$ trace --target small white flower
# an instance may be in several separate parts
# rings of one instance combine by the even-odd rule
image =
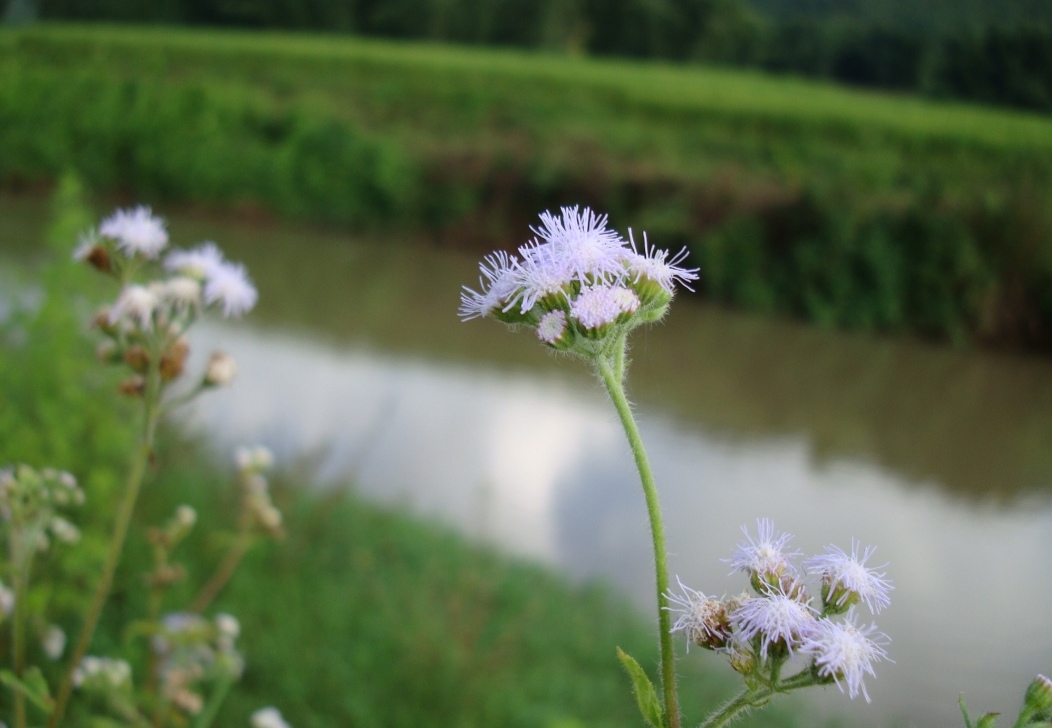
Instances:
[[[152,328],[152,318],[159,302],[157,294],[146,287],[134,284],[125,287],[112,307],[109,312],[109,321],[112,326],[123,320],[128,320],[145,330]]]
[[[784,551],[792,537],[789,533],[775,534],[773,522],[769,519],[757,519],[758,534],[755,540],[750,535],[746,527],[742,525],[742,531],[748,541],[739,543],[733,557],[729,560],[733,567],[732,571],[739,571],[752,576],[757,575],[761,578],[768,575],[777,577],[787,572],[792,573],[793,567],[788,559],[801,555],[798,551],[788,552]]]
[[[638,309],[640,301],[634,292],[621,286],[600,285],[585,287],[571,303],[570,314],[585,329],[594,330],[613,323],[621,316],[633,312]]]
[[[220,613],[215,616],[214,620],[217,629],[222,636],[229,639],[236,639],[240,633],[240,624],[238,620],[230,614],[224,613]]]
[[[759,636],[761,643],[760,658],[766,658],[769,648],[777,644],[784,645],[791,657],[816,624],[815,611],[811,606],[791,597],[780,589],[773,590],[767,595],[746,600],[730,615],[730,619],[744,640],[749,641]]]
[[[72,544],[77,542],[80,538],[81,534],[79,529],[73,524],[64,518],[56,516],[51,521],[50,528],[55,537],[60,541],[67,544]]]
[[[205,282],[204,297],[207,304],[218,304],[226,317],[238,317],[252,309],[257,301],[258,294],[248,277],[243,265],[225,262],[214,267]]]
[[[813,656],[820,676],[833,679],[839,688],[853,699],[861,692],[866,701],[871,702],[862,680],[866,674],[875,677],[872,663],[882,660],[890,661],[884,648],[891,641],[886,635],[878,632],[875,623],[863,628],[855,624],[854,613],[850,613],[844,622],[836,622],[826,619],[819,620],[807,636],[800,648],[801,652]]]
[[[129,664],[123,660],[104,657],[85,656],[74,671],[73,676],[73,683],[75,687],[121,688],[130,684],[131,678],[131,669]]]
[[[197,517],[197,513],[195,509],[188,505],[181,505],[176,509],[175,516],[176,523],[184,528],[190,528],[196,523]]]
[[[159,291],[161,298],[171,304],[177,310],[182,311],[200,308],[201,302],[201,283],[193,277],[179,275],[169,279],[163,284]]]
[[[226,353],[217,351],[212,354],[208,362],[204,378],[204,384],[208,386],[221,387],[230,384],[236,376],[237,368],[235,360]]]
[[[273,707],[266,707],[256,711],[251,715],[250,724],[252,728],[290,728],[289,724],[284,720],[279,710]]]
[[[63,630],[56,625],[49,625],[45,631],[42,640],[42,646],[47,657],[52,660],[58,660],[63,654],[66,643],[66,636]]]
[[[809,573],[821,576],[824,588],[836,606],[843,606],[854,598],[866,604],[870,611],[877,613],[890,604],[889,592],[893,589],[885,573],[866,567],[865,563],[875,551],[875,547],[866,547],[859,558],[859,544],[853,540],[850,555],[835,546],[830,545],[826,547],[826,554],[813,557],[804,564]]]
[[[153,215],[149,207],[140,206],[130,210],[118,210],[99,225],[99,235],[116,240],[117,248],[129,256],[139,254],[146,258],[155,258],[168,243],[168,236],[163,220]]]
[[[678,617],[669,631],[673,633],[680,632],[687,638],[687,651],[692,644],[716,649],[725,646],[730,636],[730,627],[725,606],[722,600],[707,596],[684,585],[677,576],[677,583],[684,594],[680,595],[669,590],[665,596],[674,606],[663,607]]]
[[[206,279],[212,275],[213,271],[225,262],[223,254],[215,243],[211,241],[205,241],[196,248],[189,250],[174,250],[165,257],[164,265],[167,270],[202,280]]]
[[[558,340],[564,335],[567,329],[567,320],[565,312],[561,310],[554,310],[545,314],[540,320],[536,330],[538,338],[542,341],[551,345],[555,345]]]

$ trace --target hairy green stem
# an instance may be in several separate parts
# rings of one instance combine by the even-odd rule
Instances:
[[[783,682],[778,682],[777,677],[772,680],[770,684],[754,689],[746,688],[738,695],[699,724],[698,728],[720,728],[727,725],[750,709],[764,706],[775,694],[786,693],[814,685],[822,684],[823,680],[809,670],[805,670],[792,676]]]
[[[680,728],[680,719],[676,688],[675,660],[671,632],[671,617],[667,608],[668,575],[666,546],[656,487],[641,437],[624,390],[623,379],[624,372],[625,338],[620,337],[612,360],[601,357],[596,360],[598,370],[618,413],[634,456],[644,492],[650,522],[654,551],[661,663],[662,689],[664,698],[665,724],[667,728]]]
[[[145,415],[142,435],[139,446],[132,460],[122,499],[120,503],[109,548],[100,579],[85,618],[84,624],[66,670],[46,728],[56,728],[61,722],[73,688],[73,673],[87,652],[104,606],[110,592],[147,466],[152,454],[154,437],[160,411],[161,381],[156,356],[147,373],[144,400]]]

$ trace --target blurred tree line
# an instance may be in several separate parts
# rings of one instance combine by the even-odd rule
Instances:
[[[864,2],[857,0],[433,0],[152,0],[38,0],[31,13],[32,0],[7,0],[8,19],[36,16],[52,19],[166,23],[342,32],[385,37],[546,49],[557,52],[727,64],[829,79],[848,84],[1052,112],[1052,3],[1045,0],[952,0]]]

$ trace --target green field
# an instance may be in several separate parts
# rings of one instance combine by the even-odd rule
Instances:
[[[743,307],[809,318],[824,324],[1037,347],[1052,343],[1052,121],[1038,116],[840,89],[829,85],[737,71],[606,61],[317,35],[262,34],[124,27],[46,26],[0,33],[0,182],[17,186],[43,184],[72,167],[97,191],[154,202],[181,202],[266,211],[341,225],[415,231],[444,243],[485,249],[522,243],[536,212],[563,204],[585,203],[610,212],[615,227],[645,229],[663,246],[689,245],[702,269],[702,293]]]

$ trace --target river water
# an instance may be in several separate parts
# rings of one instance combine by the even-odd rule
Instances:
[[[892,606],[875,619],[891,638],[890,657],[866,683],[873,702],[851,701],[832,688],[799,697],[817,710],[844,716],[851,726],[962,726],[956,699],[963,693],[972,711],[999,711],[1012,721],[1024,688],[1037,672],[1052,673],[1052,360],[840,333],[749,316],[678,300],[665,322],[635,336],[628,384],[658,481],[673,574],[705,593],[736,593],[746,585],[723,563],[742,537],[740,528],[768,516],[808,555],[831,543],[849,549],[853,538],[878,547],[872,563],[883,564],[894,585]],[[232,258],[245,261],[262,294],[258,308],[243,322],[205,324],[194,330],[195,357],[221,347],[239,361],[236,385],[199,400],[186,422],[209,433],[219,452],[249,441],[267,444],[285,464],[309,467],[321,483],[352,483],[365,495],[453,525],[471,537],[582,578],[603,579],[649,610],[654,602],[649,534],[641,490],[616,415],[596,379],[576,360],[548,355],[526,332],[514,333],[491,321],[457,321],[458,287],[477,278],[477,258],[395,240],[358,241],[316,229],[185,215],[170,220],[174,241],[188,245],[215,238]],[[39,205],[1,203],[0,244],[22,256],[39,227]],[[686,659],[719,660],[696,649]]]

